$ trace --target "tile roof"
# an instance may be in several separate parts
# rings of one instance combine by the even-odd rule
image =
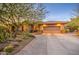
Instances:
[[[68,21],[45,21],[47,22],[42,22],[46,24],[57,23],[68,23]]]

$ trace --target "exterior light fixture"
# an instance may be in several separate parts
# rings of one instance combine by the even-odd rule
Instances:
[[[48,25],[44,24],[43,23],[43,27],[46,27]]]
[[[57,24],[56,26],[61,26],[61,24]]]

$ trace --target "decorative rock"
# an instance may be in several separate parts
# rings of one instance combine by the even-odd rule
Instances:
[[[22,39],[18,39],[15,41],[19,42],[22,42]]]
[[[6,52],[0,52],[1,55],[6,55]]]
[[[12,42],[10,43],[14,46],[19,46],[19,43],[17,42]]]

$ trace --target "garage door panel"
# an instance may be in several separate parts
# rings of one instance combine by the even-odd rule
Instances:
[[[59,31],[60,29],[60,27],[53,26],[49,26],[43,29],[46,30],[55,30]]]

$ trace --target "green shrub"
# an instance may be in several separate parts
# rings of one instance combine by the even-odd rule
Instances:
[[[32,34],[28,32],[23,32],[22,36],[23,34],[23,39],[28,39],[32,37],[33,38],[34,38],[36,37]]]
[[[30,33],[26,33],[26,36],[31,37],[36,37],[34,35]]]
[[[8,53],[7,54],[12,52],[14,50],[14,46],[10,44],[11,45],[9,45],[4,48],[4,52]]]
[[[5,28],[2,26],[0,26],[0,42],[3,42],[5,39],[5,31],[4,33]]]
[[[5,41],[4,35],[2,34],[0,34],[0,43]]]
[[[0,43],[5,41],[6,39],[10,37],[10,33],[8,33],[7,28],[3,27],[5,26],[0,26]]]

